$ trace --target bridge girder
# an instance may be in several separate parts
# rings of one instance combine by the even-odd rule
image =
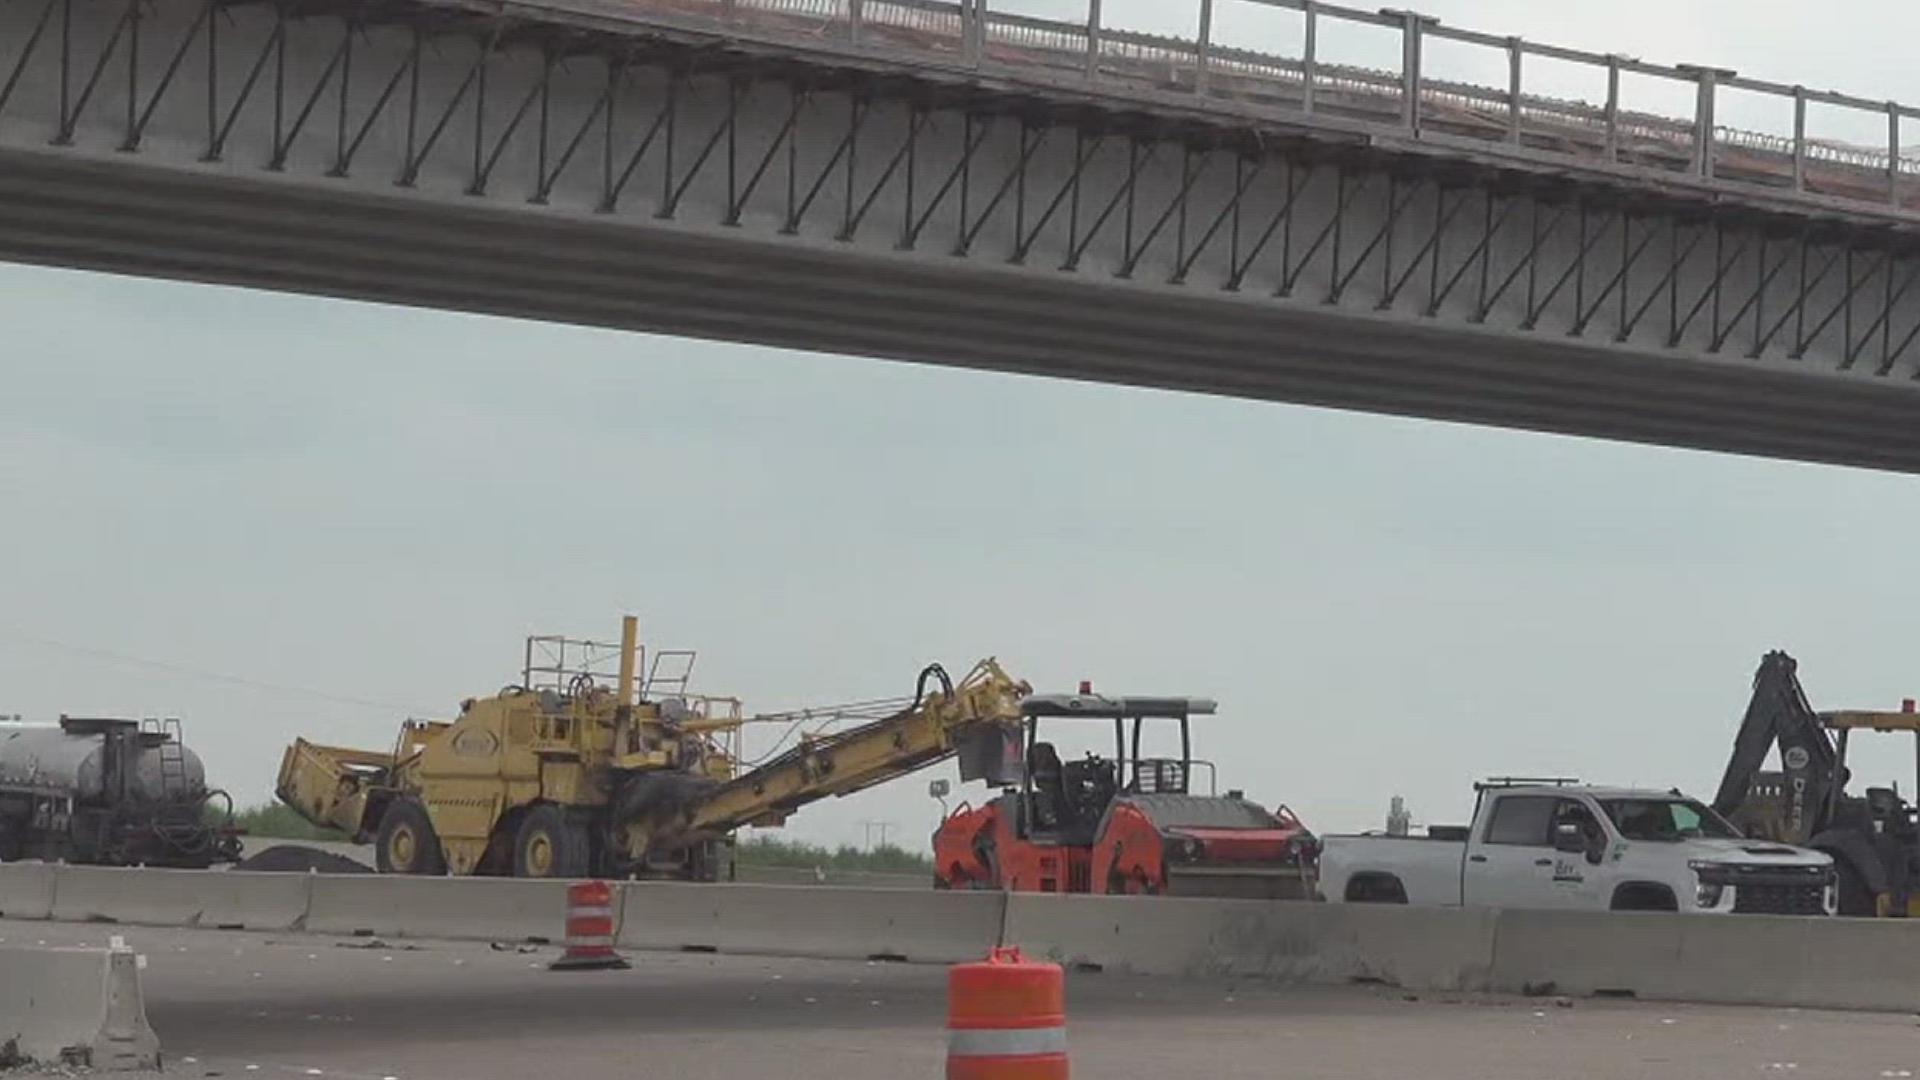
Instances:
[[[0,17],[0,251],[17,260],[1527,428],[1902,470],[1920,469],[1920,254],[1913,229],[1897,216],[1689,185],[1656,173],[1541,165],[1525,155],[1443,152],[1322,117],[1310,122],[901,58],[760,41],[679,23],[415,0],[256,2],[184,0],[8,0]]]

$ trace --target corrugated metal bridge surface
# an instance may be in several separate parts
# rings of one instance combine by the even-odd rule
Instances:
[[[1920,110],[1710,71],[1597,55],[1304,0],[1197,0],[1194,39],[1156,37],[1105,26],[1098,1],[1071,23],[1008,15],[979,0],[575,0],[538,4],[452,0],[0,0],[0,258],[200,280],[1905,470],[1920,468],[1919,164],[1902,156],[1902,130]],[[1215,43],[1217,14],[1253,3],[1299,21],[1299,49],[1287,57]],[[1398,35],[1400,64],[1383,71],[1321,62],[1316,43],[1354,23]],[[1597,106],[1530,92],[1529,63],[1589,65],[1608,91]],[[1504,86],[1444,80],[1425,72],[1435,43],[1491,51]],[[1746,132],[1719,121],[1729,94],[1773,97],[1794,120],[1791,134]],[[1855,111],[1888,134],[1876,148],[1810,136],[1809,111]],[[1668,117],[1628,107],[1623,79],[1682,86],[1692,114]]]

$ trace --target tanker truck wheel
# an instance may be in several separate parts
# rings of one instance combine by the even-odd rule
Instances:
[[[391,805],[383,815],[376,839],[376,866],[380,873],[436,876],[446,874],[446,864],[441,846],[425,808],[414,799],[402,799]]]
[[[570,819],[560,807],[540,804],[530,809],[517,829],[514,850],[514,876],[526,878],[582,878],[589,875],[591,863],[590,837],[585,827]]]

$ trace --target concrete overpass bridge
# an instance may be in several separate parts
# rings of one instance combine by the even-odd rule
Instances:
[[[1901,130],[1920,110],[1699,69],[1670,67],[1461,30],[1407,13],[1375,13],[1300,0],[1199,0],[1191,39],[1160,38],[1107,25],[1097,0],[1071,22],[1011,15],[971,0],[0,0],[0,258],[134,273],[1902,470],[1920,469],[1920,163],[1902,158]],[[1216,17],[1254,2],[1298,21],[1296,48],[1256,52],[1217,40]],[[1400,64],[1384,71],[1323,62],[1316,43],[1352,23],[1398,34]],[[1609,91],[1598,105],[1530,92],[1540,59],[1592,67]],[[1791,134],[1744,133],[1718,120],[1728,94],[1773,96],[1795,117]],[[1888,132],[1878,147],[1838,145],[1808,135],[1808,110],[1857,110]],[[1425,70],[1438,42],[1493,55],[1501,85],[1442,80]],[[1663,117],[1627,107],[1623,78],[1684,86],[1692,114]]]

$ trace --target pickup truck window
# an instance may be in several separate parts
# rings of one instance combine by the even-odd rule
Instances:
[[[1572,823],[1578,825],[1582,835],[1590,847],[1604,844],[1607,836],[1592,812],[1583,801],[1572,799],[1561,799],[1556,808],[1552,824],[1555,829],[1562,823]],[[1553,835],[1550,831],[1545,842],[1551,844]]]
[[[1502,796],[1496,801],[1483,842],[1492,845],[1532,846],[1547,846],[1550,842],[1550,825],[1558,799],[1546,796]]]
[[[1729,839],[1738,839],[1741,835],[1709,808],[1691,799],[1601,799],[1601,805],[1623,837],[1629,840],[1655,842],[1674,842],[1703,837]]]

